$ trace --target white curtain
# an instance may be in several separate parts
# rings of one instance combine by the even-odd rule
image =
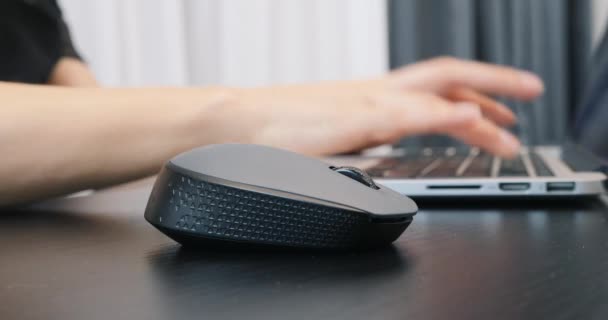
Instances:
[[[76,46],[103,84],[115,86],[158,85],[194,85],[217,84],[248,86],[374,76],[388,69],[386,7],[385,0],[102,0],[60,0]]]

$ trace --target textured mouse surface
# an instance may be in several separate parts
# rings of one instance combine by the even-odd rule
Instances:
[[[295,195],[336,203],[363,211],[373,215],[397,215],[404,216],[413,215],[417,210],[416,204],[410,199],[388,188],[382,187],[376,190],[332,170],[329,164],[317,159],[287,151],[259,145],[225,144],[208,146],[191,150],[177,156],[171,160],[170,164],[183,173],[187,171],[191,173],[220,178],[229,181],[246,185],[281,191]]]
[[[387,188],[375,188],[335,171],[325,162],[283,150],[255,145],[226,144],[209,146],[195,149],[176,156],[166,165],[158,176],[146,209],[145,218],[157,228],[175,240],[185,244],[219,242],[322,249],[336,249],[358,247],[372,247],[389,244],[398,238],[411,222],[418,207],[412,200]]]
[[[410,223],[412,219],[405,219],[398,223],[385,224],[383,228],[373,231],[382,233],[369,238],[370,217],[364,213],[329,207],[321,205],[277,197],[194,179],[185,175],[164,170],[158,178],[146,210],[146,219],[168,235],[178,241],[195,237],[206,237],[213,239],[283,246],[319,248],[344,248],[365,245],[386,244],[395,240]]]

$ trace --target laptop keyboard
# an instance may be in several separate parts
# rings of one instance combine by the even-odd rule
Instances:
[[[418,158],[410,157],[398,158],[394,158],[382,160],[380,164],[366,171],[373,176],[381,176],[389,178],[397,178],[406,177],[411,178],[415,177],[426,168],[430,166],[435,159],[431,157],[423,156]]]
[[[504,177],[523,177],[530,176],[533,172],[538,176],[553,176],[553,174],[540,156],[533,151],[519,156],[513,159],[501,159],[475,149],[465,150],[458,150],[454,148],[443,148],[439,149],[423,149],[419,153],[406,155],[401,157],[383,159],[377,164],[366,171],[374,177],[393,178],[440,178],[463,177],[471,178],[476,177],[489,177],[493,176]]]
[[[462,170],[460,176],[465,177],[484,177],[491,176],[492,164],[494,160],[494,157],[490,155],[485,153],[481,153],[473,157],[470,164]]]
[[[427,171],[429,172],[421,172],[420,177],[448,177],[455,176],[459,167],[462,165],[466,158],[465,156],[453,156],[451,157],[443,158],[437,161],[435,167]]]
[[[501,159],[498,174],[499,177],[524,177],[529,175],[521,155],[513,159]]]
[[[530,159],[535,169],[537,176],[545,177],[549,176],[553,176],[553,174],[546,164],[538,154],[533,152],[534,153],[530,153]]]

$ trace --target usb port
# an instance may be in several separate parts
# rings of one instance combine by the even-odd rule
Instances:
[[[518,183],[500,183],[499,186],[500,189],[506,191],[524,191],[529,189],[530,187],[530,183],[516,182]]]
[[[557,191],[574,191],[575,187],[575,183],[573,182],[548,182],[546,186],[548,192]]]

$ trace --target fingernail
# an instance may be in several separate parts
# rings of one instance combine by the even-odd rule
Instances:
[[[524,71],[520,73],[520,80],[523,85],[524,86],[529,90],[542,93],[544,90],[544,85],[542,80],[535,74],[531,72]]]
[[[500,138],[502,145],[509,149],[509,154],[513,154],[518,152],[520,148],[520,143],[518,139],[509,132],[502,130],[500,134]]]

